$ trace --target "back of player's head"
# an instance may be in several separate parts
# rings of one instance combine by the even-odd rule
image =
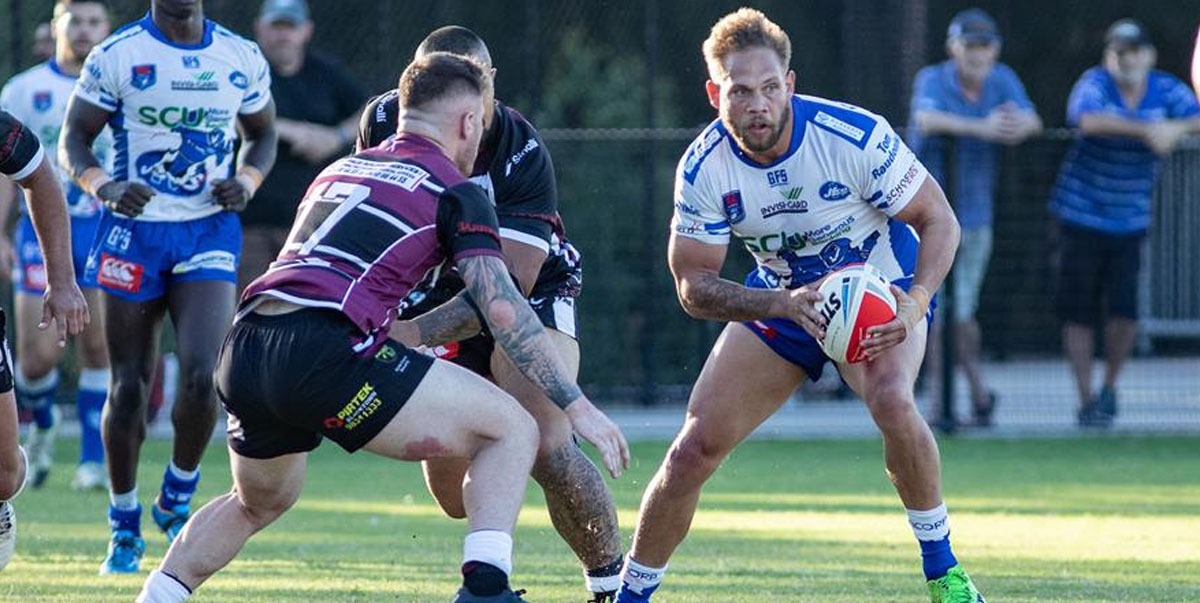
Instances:
[[[445,101],[462,94],[482,96],[489,84],[485,74],[488,68],[473,57],[438,51],[420,55],[406,67],[400,78],[398,85],[398,103],[401,109],[422,109],[436,102]]]
[[[72,5],[89,4],[96,4],[102,6],[106,12],[111,10],[110,2],[107,0],[57,0],[54,6],[53,13],[53,17],[56,18],[65,13]]]
[[[450,25],[439,28],[430,33],[419,45],[415,54],[416,58],[435,52],[445,52],[458,55],[472,57],[487,67],[491,67],[492,63],[489,51],[483,39],[470,29],[455,25]]]
[[[723,61],[729,54],[753,48],[766,48],[777,54],[786,71],[790,63],[791,53],[790,39],[783,29],[769,19],[760,11],[749,8],[742,8],[721,18],[713,27],[708,38],[703,42],[702,50],[712,80],[722,79],[726,72]]]

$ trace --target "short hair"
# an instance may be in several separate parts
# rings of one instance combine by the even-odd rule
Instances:
[[[485,75],[487,67],[475,58],[446,52],[433,52],[418,57],[406,67],[400,78],[398,85],[398,103],[401,108],[422,108],[432,103],[450,98],[463,93],[482,95],[488,85]]]
[[[419,44],[414,57],[419,57],[434,52],[443,52],[475,58],[487,67],[491,67],[492,63],[489,51],[483,39],[470,29],[455,25],[440,27],[431,33]]]
[[[100,4],[107,14],[112,9],[108,0],[56,0],[53,11],[53,17],[56,18],[64,14],[73,4]]]
[[[711,77],[716,80],[727,74],[724,65],[725,58],[732,53],[753,48],[766,48],[776,53],[786,70],[791,60],[791,44],[788,36],[784,30],[765,16],[761,11],[749,8],[742,8],[721,18],[713,27],[709,36],[702,45],[703,54]]]

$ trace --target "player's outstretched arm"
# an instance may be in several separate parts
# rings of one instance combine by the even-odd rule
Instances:
[[[278,134],[276,128],[275,105],[273,99],[261,110],[253,114],[239,115],[238,122],[242,140],[238,169],[234,178],[213,181],[212,194],[215,201],[227,210],[237,212],[244,210],[246,206],[273,166],[276,156],[278,141]]]
[[[38,327],[45,330],[53,323],[56,328],[59,346],[64,348],[67,334],[75,335],[81,332],[90,319],[86,302],[77,284],[72,260],[70,226],[65,200],[57,178],[48,160],[44,158],[33,173],[17,183],[25,190],[31,220],[46,264],[47,286],[44,294],[43,315]]]
[[[60,137],[58,153],[60,165],[64,166],[84,190],[96,198],[111,211],[127,216],[135,217],[143,212],[144,207],[154,195],[154,190],[139,182],[113,180],[102,168],[92,149],[92,144],[105,126],[112,114],[107,110],[83,100],[73,95],[68,104],[64,127]]]
[[[728,246],[708,244],[672,233],[669,242],[668,253],[669,265],[676,281],[677,292],[681,305],[688,314],[696,318],[724,321],[747,321],[771,318],[788,318],[796,321],[815,337],[823,336],[823,323],[815,305],[822,299],[815,287],[804,286],[793,290],[752,289],[722,278],[720,274]]]
[[[503,260],[494,256],[471,256],[458,261],[457,266],[471,296],[477,302],[497,344],[524,376],[545,392],[552,401],[566,412],[576,432],[598,448],[611,475],[615,477],[629,466],[628,446],[618,427],[589,401],[566,370],[544,328],[524,298],[514,285]]]

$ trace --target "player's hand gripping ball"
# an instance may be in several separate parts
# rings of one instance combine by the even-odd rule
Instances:
[[[896,316],[897,301],[889,289],[890,282],[880,270],[868,264],[854,264],[843,268],[829,275],[817,289],[823,297],[819,310],[825,322],[825,336],[819,343],[826,354],[837,363],[856,363],[867,359],[861,345],[867,337],[867,328],[891,322]]]

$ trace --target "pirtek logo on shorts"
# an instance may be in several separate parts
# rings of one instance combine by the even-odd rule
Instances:
[[[128,292],[136,292],[140,289],[144,272],[144,266],[106,254],[102,254],[98,277],[99,284],[108,287]]]

